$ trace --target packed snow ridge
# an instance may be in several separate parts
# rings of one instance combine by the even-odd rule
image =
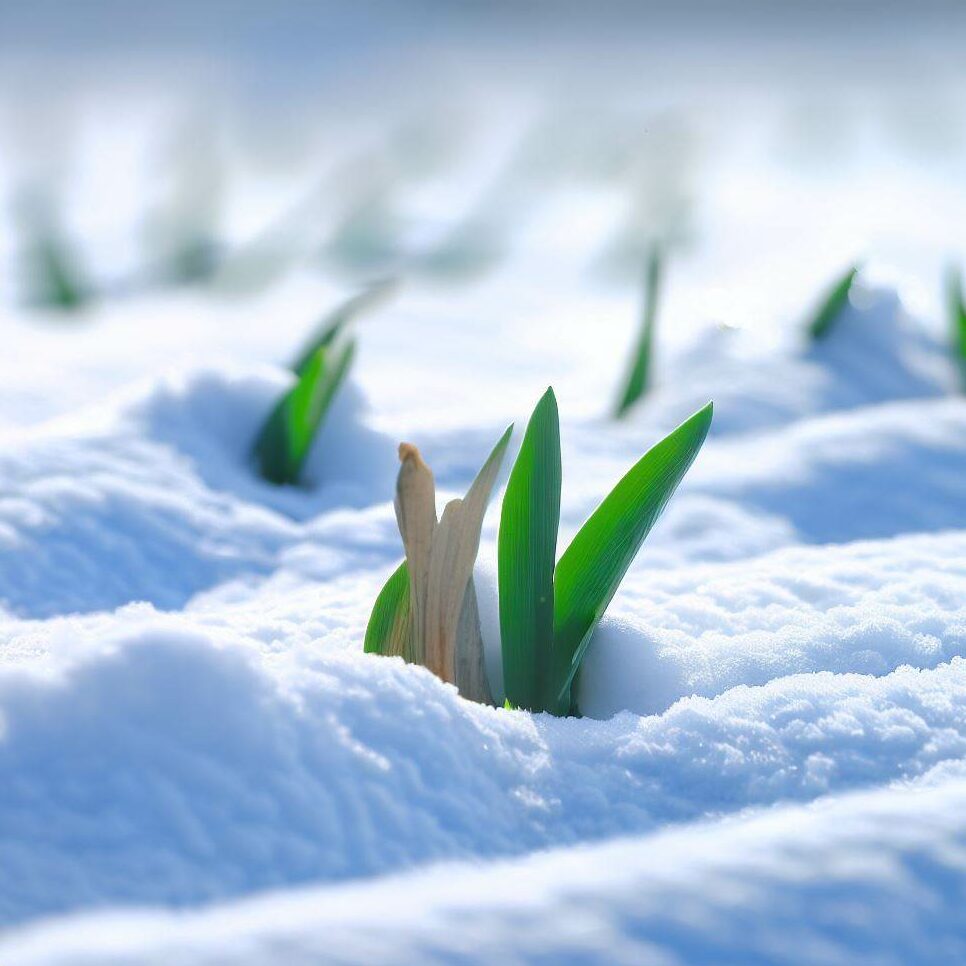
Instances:
[[[360,366],[317,441],[305,489],[275,488],[256,480],[248,457],[259,423],[290,377],[280,368],[237,361],[146,370],[137,380],[33,423],[8,412],[0,447],[0,910],[2,963],[414,961],[418,960],[643,962],[953,962],[966,956],[960,908],[966,895],[966,775],[966,404],[950,394],[953,370],[940,345],[882,294],[842,317],[841,330],[816,347],[796,345],[749,363],[727,335],[667,364],[671,374],[625,426],[613,427],[597,417],[561,398],[564,475],[561,548],[619,476],[669,426],[714,395],[716,430],[630,572],[594,639],[580,683],[581,720],[470,705],[424,670],[361,654],[364,629],[375,593],[402,555],[391,503],[398,435],[421,444],[445,491],[461,492],[507,422],[522,422],[547,373],[522,366],[456,432],[451,411],[434,420],[415,393],[387,406]],[[494,556],[499,493],[486,520],[477,575],[490,681],[501,692]],[[382,374],[397,363],[391,312],[360,333],[360,356]],[[466,371],[446,372],[431,353],[407,378],[457,402]],[[431,314],[418,335],[452,323]]]

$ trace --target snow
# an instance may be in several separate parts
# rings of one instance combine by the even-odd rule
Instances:
[[[910,279],[923,264],[939,265],[939,223],[963,224],[955,201],[923,219],[919,199],[938,200],[945,172],[866,166],[859,196],[838,212],[839,176],[817,182],[747,145],[753,98],[707,180],[702,243],[675,251],[659,323],[654,392],[621,424],[607,418],[632,337],[639,292],[601,273],[621,199],[551,175],[494,268],[469,282],[444,284],[409,271],[397,295],[359,322],[357,361],[309,459],[304,487],[273,488],[253,475],[249,450],[264,417],[293,377],[284,365],[321,313],[356,286],[304,262],[266,292],[247,298],[197,291],[124,293],[67,320],[4,302],[2,322],[15,349],[0,360],[0,963],[289,962],[935,963],[966,959],[966,411],[935,308]],[[371,602],[402,554],[392,503],[398,441],[416,442],[437,475],[440,502],[463,491],[509,421],[517,426],[504,477],[532,405],[551,382],[560,400],[563,465],[560,550],[622,473],[663,433],[713,397],[716,421],[704,449],[622,584],[593,640],[578,686],[582,718],[564,719],[473,705],[423,670],[361,653]],[[886,213],[855,296],[825,341],[807,345],[801,327],[816,289],[857,256],[854,224],[879,207],[891,184],[890,227],[914,234],[913,249],[883,247]],[[503,156],[494,148],[449,182],[419,184],[405,212],[417,238],[446,235],[434,212],[460,208]],[[502,693],[495,569],[499,491],[485,520],[476,577],[490,683]],[[95,261],[103,273],[123,241],[91,224]]]
[[[260,651],[223,630],[219,638],[147,620],[138,631],[113,639],[101,628],[92,641],[61,639],[71,657],[54,673],[11,667],[0,678],[4,731],[0,770],[4,788],[0,848],[6,883],[0,894],[0,915],[8,923],[42,914],[118,902],[188,904],[289,884],[378,874],[440,859],[500,856],[652,829],[788,800],[798,801],[921,775],[938,764],[958,761],[966,752],[966,662],[957,656],[925,670],[905,666],[881,675],[821,672],[782,675],[763,685],[725,685],[715,697],[685,697],[655,716],[619,713],[604,721],[563,720],[476,707],[424,671],[309,641],[294,654]]]
[[[966,789],[961,766],[937,770],[921,781],[885,790],[848,795],[811,807],[781,807],[758,815],[708,823],[595,846],[580,846],[487,865],[451,864],[354,886],[290,890],[187,914],[153,911],[116,912],[62,920],[16,931],[0,942],[2,959],[11,966],[130,963],[286,963],[543,962],[813,964],[957,962],[966,954],[962,925]]]

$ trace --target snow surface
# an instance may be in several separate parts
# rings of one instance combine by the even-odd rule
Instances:
[[[966,954],[963,919],[966,842],[962,820],[966,790],[961,766],[934,771],[924,781],[890,789],[846,796],[809,808],[780,808],[757,815],[594,846],[582,846],[489,865],[447,865],[361,885],[288,891],[192,913],[130,912],[71,918],[14,932],[0,942],[0,954],[10,966],[141,963],[269,963],[553,962],[641,964],[732,963],[850,966],[856,963],[960,962]]]
[[[259,297],[235,301],[200,292],[129,295],[64,321],[8,306],[3,321],[18,349],[0,362],[0,963],[150,962],[374,962],[935,963],[966,959],[966,408],[936,320],[908,312],[882,265],[871,271],[827,340],[811,347],[801,339],[802,295],[819,281],[815,263],[762,287],[772,327],[708,327],[672,277],[653,394],[622,424],[607,419],[637,311],[635,292],[603,283],[588,268],[608,239],[594,201],[577,192],[534,211],[507,262],[471,284],[447,287],[408,277],[397,296],[358,324],[358,360],[311,456],[304,488],[272,488],[254,477],[248,451],[264,415],[292,377],[283,366],[319,313],[352,290],[302,268]],[[593,641],[580,681],[581,719],[562,719],[470,705],[424,670],[361,654],[372,599],[402,554],[391,502],[399,440],[415,441],[435,470],[442,499],[463,492],[506,424],[516,421],[515,446],[534,402],[551,382],[561,403],[564,477],[560,550],[615,481],[661,434],[713,396],[716,422],[702,453],[624,581]],[[502,691],[494,560],[500,493],[485,520],[477,579],[490,682]],[[688,281],[748,259],[720,238],[683,270]],[[718,215],[746,197],[754,173],[717,199]]]

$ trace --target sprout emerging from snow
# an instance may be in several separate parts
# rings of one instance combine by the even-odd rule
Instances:
[[[948,282],[950,332],[952,355],[960,370],[960,378],[962,389],[966,393],[966,301],[964,301],[962,278],[960,272],[954,268],[949,271]]]
[[[500,626],[506,699],[513,706],[560,715],[577,713],[574,684],[596,627],[645,539],[702,446],[713,418],[710,402],[653,447],[622,478],[585,523],[555,565],[561,484],[561,468],[558,411],[553,391],[549,388],[534,410],[504,495],[498,547]]]
[[[824,296],[807,327],[808,335],[812,341],[818,341],[828,336],[842,312],[847,305],[852,287],[858,275],[859,269],[858,265],[853,265],[834,283]]]
[[[663,272],[664,258],[663,252],[659,244],[653,244],[647,263],[644,284],[644,300],[640,330],[629,369],[624,381],[615,410],[615,418],[621,419],[650,388],[653,346],[658,302]]]
[[[560,502],[561,468],[558,413],[553,390],[549,388],[534,410],[504,494],[498,540],[500,630],[507,706],[562,715],[575,714],[574,683],[594,631],[638,550],[702,446],[713,416],[710,402],[657,444],[624,476],[586,522],[559,561],[555,563]],[[499,441],[464,499],[451,501],[437,524],[433,475],[414,446],[402,444],[395,506],[406,557],[377,597],[366,633],[365,650],[422,664],[475,701],[493,703],[486,677],[472,570],[478,549],[483,515],[513,427],[509,427]]]
[[[260,431],[254,446],[254,456],[262,478],[279,485],[297,483],[312,444],[336,393],[346,376],[355,352],[355,339],[347,335],[348,327],[359,315],[380,303],[394,289],[394,282],[384,281],[375,284],[342,304],[326,316],[292,363],[297,379],[292,387],[277,403]]]

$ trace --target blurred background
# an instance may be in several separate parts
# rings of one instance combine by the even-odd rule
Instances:
[[[185,294],[227,307],[219,318],[231,325],[231,305],[252,305],[294,283],[317,285],[317,305],[389,275],[522,327],[548,296],[618,305],[627,323],[613,338],[629,339],[647,253],[659,244],[667,263],[661,335],[672,342],[709,323],[758,331],[765,341],[845,266],[860,261],[867,281],[895,286],[908,310],[942,331],[942,271],[966,257],[966,58],[966,7],[954,1],[896,2],[554,2],[226,0],[148,4],[111,0],[3,2],[0,11],[0,304],[10,326],[113,315],[135,298]],[[586,327],[596,310],[558,324]],[[159,316],[146,314],[140,324],[157,327]]]

